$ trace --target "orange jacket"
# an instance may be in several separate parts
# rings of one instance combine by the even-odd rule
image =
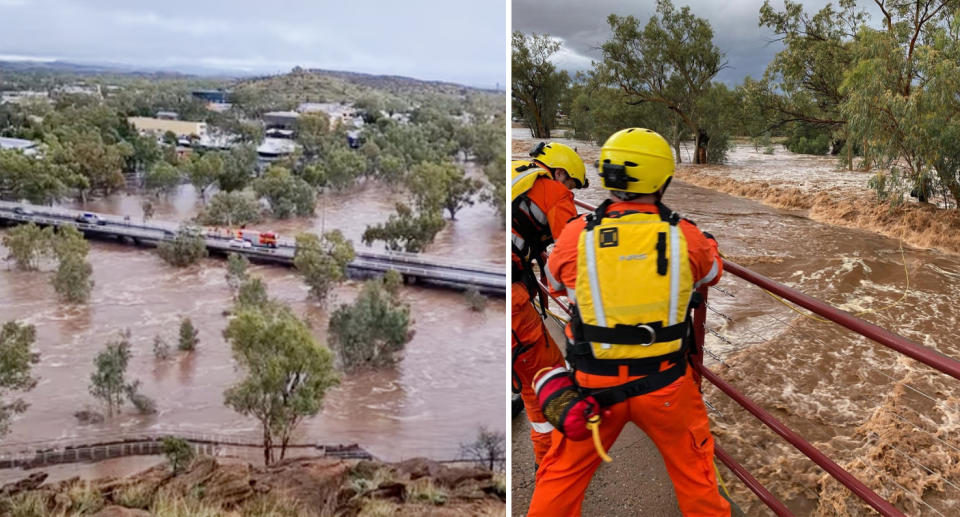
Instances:
[[[547,226],[550,232],[549,240],[556,241],[560,236],[564,228],[569,221],[577,216],[577,210],[575,205],[573,193],[564,185],[560,182],[546,177],[539,177],[528,191],[524,194],[540,212],[539,214],[531,214],[541,226]],[[530,236],[522,236],[512,227],[512,236],[513,240],[528,238]],[[514,253],[512,258],[515,262],[519,262],[520,258]],[[527,217],[523,215],[519,217]]]
[[[553,295],[567,295],[571,303],[575,303],[575,290],[577,274],[577,260],[579,236],[585,227],[585,213],[574,220],[569,222],[556,242],[547,263],[549,286]],[[686,239],[691,271],[697,285],[713,285],[718,282],[722,273],[722,262],[719,256],[717,242],[707,237],[691,222],[684,219],[678,224]],[[613,212],[630,210],[651,213],[657,213],[656,205],[622,201],[611,203],[607,212]],[[573,336],[567,328],[568,337]]]

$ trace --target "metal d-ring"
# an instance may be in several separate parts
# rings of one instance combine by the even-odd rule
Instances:
[[[649,346],[656,342],[656,333],[655,329],[650,326],[645,324],[640,324],[642,325],[637,325],[638,328],[645,329],[649,332],[650,336],[650,341],[646,343],[640,343],[640,346]]]

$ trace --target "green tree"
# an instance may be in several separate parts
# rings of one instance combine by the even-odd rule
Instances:
[[[178,475],[191,463],[194,458],[195,454],[189,442],[181,438],[169,436],[163,438],[162,443],[163,452],[174,476]]]
[[[249,184],[253,177],[256,169],[258,157],[255,146],[251,144],[237,145],[230,150],[220,153],[223,163],[222,171],[216,180],[221,191],[230,192],[244,189]]]
[[[62,261],[66,256],[75,255],[84,258],[88,255],[90,247],[89,243],[84,237],[83,233],[75,227],[71,225],[61,225],[57,229],[55,234],[48,241],[55,256]]]
[[[184,317],[181,321],[179,329],[178,350],[191,352],[195,350],[199,341],[198,336],[198,332],[188,317]]]
[[[155,211],[155,207],[153,201],[148,198],[144,198],[141,202],[141,206],[143,221],[144,222],[153,217]]]
[[[144,177],[144,185],[147,189],[156,193],[156,194],[166,196],[173,192],[180,184],[182,178],[180,173],[175,167],[164,161],[159,161],[152,166],[147,172]]]
[[[70,253],[59,258],[58,268],[52,282],[55,290],[61,299],[69,303],[85,303],[89,298],[94,285],[92,278],[92,266],[82,254]]]
[[[322,237],[310,233],[301,233],[296,236],[296,249],[294,257],[294,266],[303,276],[306,283],[315,299],[324,304],[332,287],[346,278],[347,267],[355,257],[353,245],[349,240],[345,239],[339,229],[324,233]]]
[[[206,244],[198,229],[188,225],[181,225],[177,233],[171,241],[164,241],[158,244],[157,251],[161,258],[169,264],[179,267],[183,267],[191,265],[197,262],[208,255]]]
[[[31,376],[32,366],[39,362],[39,355],[31,351],[36,338],[35,326],[28,324],[22,324],[15,321],[7,321],[0,330],[0,437],[4,436],[9,432],[12,417],[17,414],[22,413],[28,408],[28,404],[20,398],[12,398],[11,392],[26,392],[32,390],[37,384],[37,379]]]
[[[240,285],[249,280],[250,276],[248,271],[249,265],[249,260],[244,256],[234,253],[228,254],[226,280],[228,285],[233,289],[237,289]]]
[[[23,199],[36,204],[51,204],[67,194],[67,185],[76,182],[69,177],[69,170],[48,160],[40,160],[17,151],[9,150],[0,150],[0,192],[6,198],[17,200]]]
[[[408,205],[398,202],[395,206],[396,213],[390,215],[387,221],[383,223],[366,227],[361,240],[368,245],[378,241],[384,241],[389,250],[412,252],[421,252],[433,241],[436,235],[446,224],[441,213],[434,211],[415,213]]]
[[[203,156],[193,156],[187,164],[187,175],[190,181],[201,195],[202,201],[206,202],[206,197],[207,189],[218,181],[223,174],[224,166],[224,162],[217,152],[203,154]]]
[[[408,305],[399,299],[398,295],[389,291],[381,278],[365,282],[353,305],[340,305],[330,317],[329,334],[345,368],[350,369],[385,366],[395,363],[395,353],[401,351],[410,338],[409,325],[411,324]]]
[[[253,181],[253,187],[257,194],[268,201],[272,213],[275,217],[283,219],[288,218],[294,215],[303,216],[312,215],[316,205],[316,194],[312,186],[302,179],[291,174],[290,170],[273,164],[260,179]]]
[[[166,341],[158,334],[154,337],[153,348],[154,357],[159,360],[166,360],[170,358],[170,348]]]
[[[487,179],[487,186],[486,191],[482,193],[481,198],[483,201],[493,206],[499,219],[503,218],[505,214],[505,206],[506,198],[505,189],[507,174],[505,163],[505,158],[502,154],[498,160],[493,160],[484,167],[484,174]]]
[[[95,371],[91,376],[91,382],[89,388],[91,395],[100,400],[106,405],[108,418],[118,411],[124,400],[127,390],[127,385],[125,376],[131,354],[130,349],[129,332],[125,332],[117,339],[107,343],[105,349],[98,353],[94,360]]]
[[[42,228],[32,223],[28,223],[14,227],[7,231],[2,240],[3,246],[7,248],[9,252],[7,260],[13,259],[18,269],[25,270],[37,270],[41,260],[50,253],[50,241],[52,237],[52,227]]]
[[[550,132],[555,126],[560,100],[569,80],[568,74],[564,71],[558,71],[550,58],[560,50],[561,43],[545,34],[535,34],[527,35],[515,30],[512,36],[511,68],[512,72],[511,94],[515,112],[523,118],[535,138],[550,138]]]
[[[337,190],[345,190],[353,186],[357,178],[366,173],[367,169],[367,161],[365,157],[357,152],[341,145],[330,150],[323,160],[323,165],[325,172],[325,177],[328,185]]]
[[[266,289],[266,287],[261,278],[257,277],[251,277],[242,283],[238,288],[234,301],[235,305],[237,309],[250,308],[260,308],[269,304],[270,302]]]
[[[247,192],[234,191],[234,192],[221,191],[214,194],[198,216],[198,220],[204,225],[213,226],[225,226],[229,227],[240,226],[261,221],[262,217],[260,202],[254,196]]]
[[[334,369],[332,357],[328,349],[317,342],[306,325],[285,306],[269,306],[261,309],[243,308],[231,319],[224,334],[230,344],[239,369],[244,372],[244,378],[224,392],[225,404],[244,416],[252,416],[260,422],[263,436],[264,462],[269,465],[274,460],[273,449],[276,443],[280,445],[280,459],[284,458],[287,446],[294,431],[304,419],[316,415],[322,408],[322,403],[327,390],[339,383],[339,377]]]
[[[449,166],[447,169],[447,182],[446,195],[443,202],[443,206],[450,215],[451,220],[455,220],[455,215],[460,209],[474,204],[474,198],[483,186],[482,181],[467,177],[461,168],[454,166]]]
[[[708,148],[710,137],[706,129],[705,120],[700,112],[702,98],[710,90],[713,78],[726,66],[721,51],[712,43],[713,31],[708,21],[695,16],[689,7],[675,8],[669,0],[658,0],[656,13],[641,30],[639,19],[632,16],[609,15],[608,20],[614,36],[602,45],[603,60],[602,65],[611,82],[619,87],[635,102],[659,103],[675,113],[694,136],[696,146],[694,163],[708,163]]]
[[[330,142],[331,127],[329,117],[323,112],[303,113],[297,120],[296,127],[296,141],[301,145],[304,150],[304,156],[308,161],[313,160],[322,154]]]

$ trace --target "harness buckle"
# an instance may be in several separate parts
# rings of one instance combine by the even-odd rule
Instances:
[[[650,335],[650,341],[646,343],[639,343],[640,346],[649,346],[656,342],[656,333],[655,329],[648,325],[644,324],[639,324],[641,325],[637,325],[637,328],[646,330]]]

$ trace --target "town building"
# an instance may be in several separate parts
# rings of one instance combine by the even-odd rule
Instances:
[[[193,97],[203,100],[209,103],[224,104],[229,102],[229,92],[222,90],[195,90],[191,92]]]
[[[22,90],[20,91],[8,91],[0,92],[0,104],[4,104],[8,103],[13,104],[19,104],[21,101],[30,99],[41,100],[49,102],[49,94],[45,91],[38,91]]]
[[[298,112],[292,111],[276,111],[272,112],[267,112],[262,115],[262,119],[265,127],[265,129],[276,129],[295,130],[297,121],[300,115]]]
[[[158,118],[142,117],[128,117],[128,122],[136,128],[141,135],[146,134],[152,134],[158,138],[162,138],[168,131],[173,133],[179,139],[196,137],[202,139],[207,135],[207,127],[206,123],[175,120],[170,120]]]
[[[178,120],[178,113],[171,111],[159,111],[155,114],[157,119],[168,120]]]
[[[0,149],[5,150],[17,150],[29,155],[35,154],[38,150],[38,144],[30,140],[19,139],[15,138],[0,137]]]

